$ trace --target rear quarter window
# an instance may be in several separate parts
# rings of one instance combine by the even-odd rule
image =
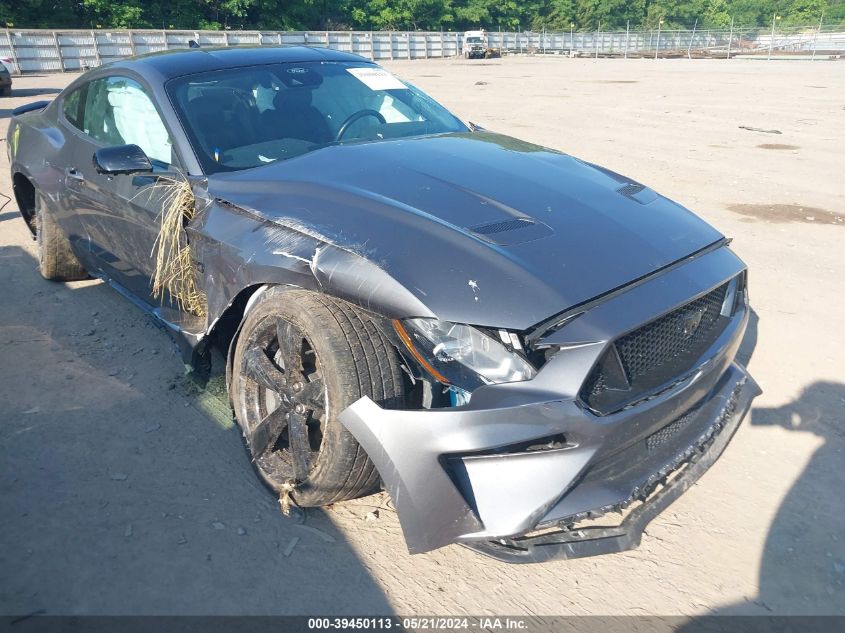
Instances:
[[[81,106],[82,102],[81,95],[83,87],[80,87],[65,96],[63,102],[63,110],[65,118],[75,127],[82,130],[81,111]]]

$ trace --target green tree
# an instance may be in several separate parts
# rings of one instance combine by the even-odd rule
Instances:
[[[830,2],[825,14],[825,24],[832,25],[840,25],[845,26],[845,0],[834,0]]]
[[[645,16],[646,8],[646,0],[577,0],[577,23],[582,27],[588,29],[595,29],[601,23],[603,30],[624,28],[628,22],[635,25],[640,24]]]
[[[727,0],[708,0],[702,22],[702,26],[706,27],[721,28],[728,27],[731,23],[731,17]]]
[[[728,11],[734,19],[736,24],[744,26],[763,26],[771,22],[773,14],[778,10],[778,2],[774,0],[732,0],[728,6]]]
[[[0,27],[37,28],[72,28],[86,25],[81,22],[82,18],[75,3],[66,1],[44,0],[0,0]]]
[[[650,28],[656,28],[660,19],[664,20],[663,28],[692,28],[696,22],[705,15],[709,0],[653,0],[648,6],[643,24]]]
[[[790,25],[803,25],[812,24],[818,21],[829,4],[824,0],[794,0],[785,7],[783,23]]]
[[[727,27],[732,20],[740,27],[768,27],[774,14],[780,15],[783,25],[815,25],[824,11],[826,25],[845,25],[845,0],[436,0],[0,0],[0,25],[18,28],[93,28],[260,29],[274,30],[295,29],[368,29],[425,30],[486,28],[490,30],[543,29],[565,31],[573,21],[579,29],[595,29],[600,22],[603,29],[623,29],[628,21],[634,26],[656,27],[661,18],[665,28],[690,28],[697,22],[701,28]]]
[[[105,0],[82,0],[80,8],[88,23],[93,28],[127,28],[138,27],[142,21],[144,10],[138,0],[115,1]]]
[[[535,31],[544,28],[551,30],[566,31],[570,30],[570,25],[575,22],[577,13],[575,0],[550,0],[539,6],[536,16],[532,19],[531,26]]]

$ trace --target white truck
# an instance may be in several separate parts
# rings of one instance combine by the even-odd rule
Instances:
[[[466,31],[463,35],[463,46],[462,50],[463,56],[467,59],[480,59],[500,56],[500,51],[489,47],[487,32],[483,30]]]

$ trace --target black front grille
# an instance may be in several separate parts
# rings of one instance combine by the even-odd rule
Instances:
[[[605,414],[615,411],[671,384],[684,376],[723,331],[729,319],[721,314],[730,281],[729,282],[616,340],[601,357],[582,388],[581,399],[594,411]]]

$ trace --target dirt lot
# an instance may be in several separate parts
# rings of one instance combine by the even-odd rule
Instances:
[[[58,285],[39,278],[34,247],[12,201],[0,213],[0,613],[125,614],[356,613],[441,614],[576,614],[845,613],[845,326],[845,220],[845,62],[587,60],[512,58],[492,61],[424,61],[388,63],[390,70],[416,83],[464,117],[495,130],[554,147],[634,177],[695,210],[730,237],[751,270],[751,300],[758,316],[745,343],[751,371],[765,390],[720,463],[650,526],[640,549],[620,555],[531,566],[507,566],[454,546],[412,558],[405,550],[395,515],[384,507],[375,521],[363,517],[386,499],[374,497],[310,514],[304,526],[285,518],[251,470],[238,432],[214,395],[192,389],[170,339],[131,304],[98,281]],[[16,78],[14,97],[0,101],[0,115],[7,119],[12,107],[57,93],[73,75]],[[10,193],[5,147],[1,148],[0,192]],[[782,131],[782,135],[744,129],[739,126]]]

